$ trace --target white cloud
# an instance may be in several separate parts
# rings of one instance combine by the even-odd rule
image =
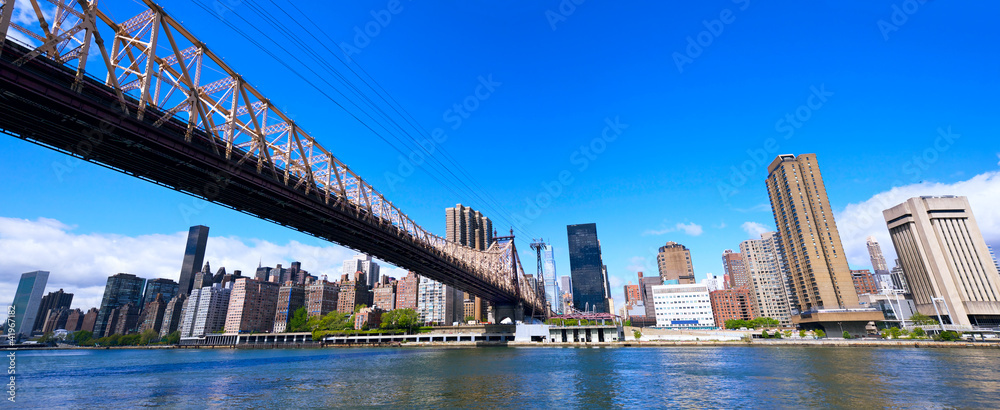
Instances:
[[[670,226],[661,225],[661,229],[653,229],[647,230],[642,233],[643,236],[657,235],[661,235],[672,232],[681,231],[690,236],[700,236],[703,232],[703,227],[694,223],[677,223],[676,225]]]
[[[0,249],[4,250],[0,262],[0,301],[6,302],[12,300],[21,273],[37,270],[50,271],[46,292],[62,289],[74,294],[73,307],[84,309],[99,306],[107,277],[120,272],[130,273],[147,279],[158,278],[178,279],[187,235],[186,231],[167,235],[157,234],[131,237],[111,234],[77,234],[72,231],[76,228],[53,219],[41,218],[35,221],[0,217]],[[293,261],[300,261],[304,269],[317,276],[325,274],[332,279],[339,277],[343,261],[352,257],[355,252],[342,247],[317,240],[315,245],[291,241],[285,244],[277,244],[264,240],[233,237],[209,237],[205,258],[215,271],[224,266],[229,273],[237,269],[252,276],[260,260],[266,266],[273,266],[279,263],[286,267]],[[405,274],[404,270],[380,262],[383,274],[399,278]]]
[[[842,211],[835,212],[835,217],[848,260],[852,267],[870,267],[870,260],[866,244],[866,238],[871,235],[877,239],[890,268],[894,265],[895,253],[882,212],[913,197],[924,196],[949,195],[967,196],[980,229],[987,243],[995,247],[1000,244],[1000,207],[996,206],[1000,201],[1000,172],[987,172],[968,179],[950,184],[926,182],[898,187],[877,194],[864,202],[848,204]]]
[[[761,223],[748,221],[743,223],[740,227],[753,239],[760,239],[762,233],[768,232],[773,230],[768,226]]]

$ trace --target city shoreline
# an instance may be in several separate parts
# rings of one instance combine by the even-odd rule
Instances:
[[[734,347],[738,346],[759,347],[852,347],[875,348],[957,348],[1000,349],[1000,343],[931,341],[926,340],[802,340],[734,341],[667,341],[636,341],[564,343],[514,342],[429,342],[383,343],[280,345],[204,346],[148,346],[68,347],[34,347],[0,348],[5,351],[91,350],[129,350],[196,349],[312,349],[335,348],[381,348],[388,347],[421,348],[533,347],[552,348],[631,348],[654,347]]]

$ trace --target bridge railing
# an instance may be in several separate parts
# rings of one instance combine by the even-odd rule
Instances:
[[[313,136],[293,120],[154,2],[143,0],[148,9],[120,23],[98,9],[98,0],[0,0],[0,51],[8,34],[35,49],[14,63],[20,65],[42,56],[76,69],[75,90],[80,88],[95,44],[103,66],[92,72],[104,72],[105,84],[115,92],[122,110],[128,115],[153,121],[155,127],[170,121],[186,125],[185,140],[189,142],[194,138],[206,138],[219,155],[237,162],[238,166],[254,164],[258,173],[269,174],[307,195],[314,194],[331,206],[350,207],[361,218],[406,237],[449,258],[507,293],[528,303],[546,304],[533,289],[514,283],[523,280],[523,270],[513,271],[506,255],[514,252],[501,248],[480,251],[457,245],[425,230],[318,142]],[[25,15],[13,16],[16,2],[30,2],[36,22],[25,24]],[[104,42],[111,40],[110,51]]]

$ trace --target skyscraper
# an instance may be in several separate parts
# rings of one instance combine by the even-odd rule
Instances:
[[[194,276],[202,265],[207,244],[209,228],[201,225],[197,225],[190,228],[185,250],[179,281],[178,280],[179,287],[178,292],[186,295],[190,294],[193,288]]]
[[[830,309],[860,308],[859,300],[854,288],[851,274],[815,154],[802,154],[797,157],[793,155],[780,155],[768,166],[768,176],[766,182],[776,226],[780,235],[783,252],[793,278],[799,313],[792,321],[810,328],[829,326],[835,318],[845,329],[863,332],[868,321],[884,319],[880,312],[857,311],[833,313]]]
[[[554,314],[561,314],[563,311],[560,301],[561,290],[559,285],[554,258],[554,250],[551,245],[547,244],[542,247],[543,266],[544,276],[545,277],[546,299]]]
[[[756,309],[756,313],[763,317],[770,317],[778,320],[782,326],[790,327],[792,314],[786,286],[786,272],[777,249],[780,245],[775,232],[764,232],[761,239],[748,240],[741,243],[740,248],[745,268],[749,277],[746,287],[751,290]]]
[[[419,277],[416,311],[421,318],[422,322],[440,325],[450,325],[455,322],[462,322],[464,314],[464,305],[463,292],[452,287],[425,277]]]
[[[727,287],[733,289],[746,286],[751,279],[746,268],[743,254],[727,249],[723,253],[722,259],[725,272],[728,279]]]
[[[657,262],[660,276],[664,283],[696,284],[690,252],[685,246],[671,241],[660,247],[657,258]],[[667,282],[672,280],[678,282]]]
[[[873,271],[889,271],[887,264],[882,252],[879,244],[873,235],[867,238],[867,246],[873,269]]]
[[[305,285],[293,281],[289,281],[282,285],[279,289],[275,319],[274,320],[274,333],[280,333],[288,331],[288,324],[293,318],[297,309],[305,306],[306,300],[306,292]]]
[[[883,212],[895,248],[911,291],[918,312],[932,316],[939,312],[954,324],[966,326],[974,325],[993,327],[1000,325],[1000,273],[989,257],[989,252],[967,198],[954,196],[932,197],[909,198],[908,200]]]
[[[575,308],[581,311],[591,311],[599,313],[611,313],[608,304],[609,295],[605,292],[606,286],[600,245],[597,236],[596,224],[567,225],[568,244],[572,282],[573,302]]]
[[[93,334],[95,338],[109,336],[115,332],[114,326],[109,326],[116,309],[130,303],[138,309],[142,295],[144,279],[131,274],[123,273],[119,273],[108,278],[101,305],[96,321]]]
[[[560,276],[560,288],[561,292],[566,293],[572,293],[573,288],[572,285],[572,276]]]
[[[38,331],[42,330],[46,318],[50,310],[68,310],[71,305],[73,297],[73,293],[67,293],[61,288],[58,292],[51,292],[41,298],[33,330]]]
[[[356,272],[363,272],[366,279],[365,284],[369,289],[373,288],[379,279],[379,273],[380,267],[378,263],[373,261],[371,255],[359,254],[354,256],[351,260],[344,261],[342,274],[347,275],[352,278]]]
[[[141,305],[143,308],[156,299],[158,294],[161,294],[164,302],[164,306],[179,292],[179,286],[177,282],[169,279],[160,278],[156,278],[147,281],[144,293],[144,297]]]
[[[47,271],[34,271],[22,274],[13,300],[14,314],[13,318],[15,325],[13,332],[14,335],[22,335],[30,337],[38,316],[44,290],[49,274]]]
[[[186,295],[182,294],[178,294],[166,304],[164,315],[160,330],[160,336],[165,337],[177,330],[181,320],[181,316],[186,298]]]
[[[397,282],[395,308],[398,309],[411,309],[416,310],[418,307],[418,297],[420,277],[412,272],[409,272]]]
[[[279,283],[258,281],[244,277],[236,280],[233,285],[226,316],[224,329],[226,333],[263,332],[272,331],[277,304],[278,294],[280,287]]]
[[[493,229],[491,220],[472,208],[457,204],[455,207],[446,209],[446,239],[457,244],[479,250],[483,250],[487,249],[492,245],[493,239]]]

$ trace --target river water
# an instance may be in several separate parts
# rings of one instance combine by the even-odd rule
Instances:
[[[735,346],[731,347],[604,348],[374,348],[241,350],[78,350],[16,352],[17,408],[70,407],[74,408],[156,406],[199,408],[208,406],[243,407],[359,407],[386,406],[410,408],[473,407],[533,408],[684,407],[713,408],[857,408],[1000,408],[1000,349],[844,348]]]

